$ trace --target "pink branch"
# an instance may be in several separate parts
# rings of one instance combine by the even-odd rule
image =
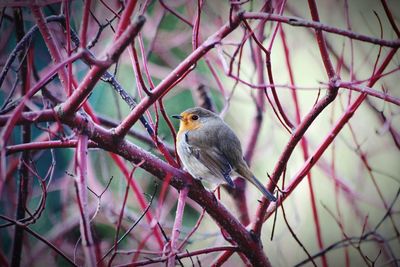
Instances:
[[[190,238],[197,230],[201,223],[203,219],[205,214],[205,210],[203,209],[195,225],[191,231],[189,232],[185,238],[181,243],[178,248],[178,251],[180,251],[185,245]]]
[[[173,175],[170,184],[177,189],[181,189],[190,182],[185,172],[175,168],[152,155],[148,152],[123,139],[119,142],[115,144],[113,134],[108,130],[96,124],[79,114],[75,114],[71,116],[60,118],[60,121],[78,130],[84,130],[92,141],[96,142],[98,146],[104,149],[115,153],[136,164],[144,160],[144,162],[141,167],[161,180],[165,178],[167,173]],[[270,266],[270,262],[266,257],[259,241],[233,216],[230,211],[225,208],[222,203],[215,204],[215,196],[198,183],[192,183],[188,195],[192,199],[205,209],[210,216],[214,219],[221,228],[225,229],[253,265],[260,264],[264,266]],[[55,114],[52,110],[46,110],[39,113],[33,112],[23,113],[18,123],[29,123],[29,119],[37,117],[37,121],[45,121],[46,118],[51,120]],[[0,116],[0,126],[9,118],[9,116],[5,115]]]
[[[82,240],[82,244],[85,257],[85,266],[96,266],[96,259],[93,241],[90,224],[88,207],[87,182],[87,161],[88,153],[87,149],[88,145],[88,135],[79,135],[76,153],[76,173],[75,180],[77,200],[80,213],[80,231]]]
[[[224,246],[222,247],[217,247],[202,249],[190,252],[186,252],[182,253],[176,255],[177,258],[182,259],[180,258],[199,256],[197,255],[207,254],[215,252],[227,251],[232,253],[236,251],[239,251],[240,249],[239,247],[229,246]],[[137,266],[143,266],[152,264],[160,262],[164,262],[168,260],[168,258],[166,257],[160,257],[160,258],[145,260],[139,261],[124,265],[119,265],[119,267],[128,266],[132,266],[130,267]],[[253,266],[257,266],[259,265],[255,265]]]
[[[123,33],[112,45],[109,49],[105,54],[106,60],[103,65],[96,65],[92,67],[78,87],[66,101],[58,107],[58,113],[62,116],[67,116],[73,114],[85,101],[102,75],[119,57],[125,48],[126,48],[139,32],[145,22],[145,18],[142,16],[140,16],[135,23],[131,24]]]
[[[295,131],[278,160],[271,176],[272,182],[268,185],[268,190],[273,191],[282,173],[283,172],[294,149],[298,143],[300,141],[311,124],[315,119],[336,97],[338,89],[336,75],[329,57],[324,37],[320,29],[316,29],[316,38],[319,46],[322,59],[327,73],[330,80],[330,85],[326,96],[317,102],[310,112],[306,116]],[[264,198],[257,211],[256,217],[253,225],[253,229],[259,236],[269,202]],[[314,219],[316,224],[318,244],[321,249],[323,248],[322,238],[320,231],[319,222],[315,202],[312,198],[312,204]],[[315,1],[309,0],[309,6],[313,20],[315,21],[319,21],[319,16]],[[327,266],[327,261],[324,255],[322,259],[323,266]],[[313,197],[312,185],[309,183],[311,193]]]
[[[5,125],[1,132],[0,149],[0,193],[1,191],[6,177],[5,174],[6,166],[5,151],[5,147],[7,142],[11,135],[15,125],[19,119],[23,111],[26,102],[35,94],[39,91],[42,87],[57,71],[63,67],[68,63],[74,61],[79,58],[83,56],[84,52],[80,52],[67,59],[61,63],[57,65],[42,79],[33,86],[24,96],[18,105],[14,110],[11,116],[7,116],[5,121]],[[32,119],[34,119],[37,115],[36,113]],[[51,117],[53,115],[47,114]]]
[[[371,165],[364,151],[363,151],[352,126],[351,126],[350,122],[348,122],[348,126],[352,137],[357,148],[359,157],[361,162],[362,162],[376,190],[384,208],[388,211],[389,209],[389,204],[386,202],[384,193],[377,182]],[[388,213],[388,217],[389,217],[393,227],[393,229],[397,236],[400,236],[400,233],[398,229],[391,213]]]
[[[55,141],[43,141],[26,143],[9,146],[6,147],[6,151],[7,155],[8,155],[19,152],[31,150],[44,150],[52,148],[72,148],[77,146],[78,140],[57,140]],[[88,145],[89,148],[93,148],[98,146],[93,142],[89,140]]]
[[[3,147],[7,142],[16,123],[21,115],[26,102],[42,88],[54,74],[62,68],[67,64],[81,58],[84,54],[83,50],[58,64],[47,73],[47,75],[34,85],[24,96],[18,105],[14,110],[10,120],[7,121],[7,123],[2,132],[2,138],[0,142],[1,146],[0,146],[3,150]]]
[[[400,38],[400,31],[396,24],[396,22],[390,9],[387,4],[386,0],[381,0],[381,2],[382,4],[388,19],[391,25],[397,36],[398,37]]]
[[[342,129],[347,123],[361,104],[367,95],[364,93],[357,98],[346,110],[332,128],[331,130],[324,139],[324,140],[307,160],[300,169],[294,177],[290,186],[287,187],[284,195],[279,197],[278,201],[276,202],[276,206],[287,197],[287,195],[291,193],[317,162]],[[395,54],[398,49],[392,49],[389,53],[379,69],[378,68],[377,73],[382,73],[389,63]],[[376,80],[371,80],[368,86],[373,86]]]
[[[114,243],[114,253],[111,258],[108,264],[108,266],[112,266],[112,262],[115,257],[116,253],[117,253],[118,247],[119,234],[121,227],[122,222],[125,208],[127,201],[129,192],[129,188],[132,180],[134,178],[133,175],[135,171],[143,162],[143,161],[136,165],[135,165],[129,175],[129,178],[128,178],[124,196],[120,213],[119,214],[115,236]]]
[[[106,204],[108,211],[120,219],[117,223],[118,231],[124,224],[123,216],[127,212],[126,208],[129,193],[137,204],[139,210],[146,205],[144,192],[139,183],[129,175],[129,165],[128,161],[134,164],[142,163],[141,168],[160,180],[163,185],[159,196],[158,207],[150,209],[150,203],[146,208],[139,220],[142,224],[137,235],[130,235],[133,239],[128,243],[136,246],[134,251],[135,255],[129,256],[130,252],[118,251],[115,245],[109,250],[114,253],[113,258],[107,263],[112,266],[112,259],[120,254],[126,254],[127,261],[123,264],[136,266],[153,264],[157,262],[170,265],[174,265],[181,258],[199,255],[208,257],[212,255],[211,264],[219,266],[228,261],[233,254],[247,266],[256,265],[271,266],[260,237],[264,222],[272,215],[277,215],[277,209],[292,193],[303,180],[308,176],[308,184],[311,197],[311,208],[313,216],[311,226],[314,230],[315,247],[322,248],[320,252],[310,257],[308,261],[320,257],[324,266],[328,265],[324,255],[333,250],[332,246],[324,247],[322,240],[325,236],[325,225],[320,225],[318,214],[320,207],[318,201],[319,193],[314,190],[311,177],[315,163],[321,168],[324,175],[328,177],[328,182],[332,192],[335,196],[337,211],[337,218],[342,235],[338,233],[339,237],[348,238],[345,232],[355,230],[342,223],[342,212],[341,201],[349,207],[348,211],[352,212],[357,221],[365,218],[358,206],[360,203],[369,204],[375,207],[387,208],[385,216],[376,227],[376,230],[384,221],[386,227],[393,225],[396,232],[400,232],[392,217],[394,213],[392,205],[388,206],[384,192],[375,181],[375,172],[385,177],[396,178],[392,174],[372,168],[370,156],[381,153],[391,144],[391,138],[397,144],[400,136],[396,128],[397,110],[400,106],[400,98],[396,95],[394,90],[385,90],[393,85],[393,80],[400,69],[392,59],[397,56],[400,45],[399,32],[394,12],[385,0],[381,0],[380,12],[386,11],[386,18],[381,19],[376,13],[381,32],[376,37],[359,34],[352,30],[350,19],[353,15],[349,11],[348,0],[344,1],[344,12],[343,19],[346,30],[341,29],[332,24],[324,24],[319,21],[319,16],[315,0],[308,0],[312,19],[307,19],[283,16],[286,0],[267,1],[262,4],[261,12],[247,12],[238,10],[251,9],[247,0],[232,0],[227,3],[230,7],[229,22],[222,27],[224,18],[228,22],[228,13],[219,14],[216,9],[203,14],[203,12],[218,6],[199,0],[192,1],[193,6],[184,6],[180,3],[173,6],[164,0],[168,4],[174,9],[179,8],[178,12],[189,18],[191,27],[187,27],[182,21],[178,20],[179,26],[174,28],[162,27],[161,23],[171,18],[167,11],[158,2],[154,5],[153,1],[147,0],[140,2],[136,0],[125,0],[121,2],[93,6],[93,14],[90,9],[91,0],[82,1],[78,6],[82,8],[80,17],[73,16],[73,20],[80,24],[81,47],[75,47],[82,50],[74,54],[74,45],[78,44],[78,37],[70,26],[71,20],[69,11],[70,1],[64,2],[61,7],[65,7],[61,12],[65,13],[66,17],[58,16],[44,17],[44,8],[40,6],[63,0],[42,0],[31,3],[25,0],[21,0],[16,5],[27,6],[28,13],[32,10],[31,17],[35,25],[22,39],[17,36],[23,31],[24,24],[18,25],[17,19],[11,21],[13,9],[5,8],[2,13],[0,8],[0,24],[16,26],[6,30],[5,37],[12,37],[13,29],[16,29],[16,39],[21,39],[18,46],[11,53],[4,74],[4,84],[7,96],[0,110],[0,122],[1,133],[0,148],[0,193],[4,191],[3,198],[7,205],[6,213],[17,211],[16,199],[19,187],[13,181],[19,171],[23,174],[23,168],[17,169],[19,158],[15,153],[31,154],[32,162],[39,167],[46,163],[41,161],[43,151],[51,155],[51,164],[46,176],[42,178],[34,165],[27,165],[28,159],[23,160],[21,166],[28,168],[33,177],[38,177],[39,186],[32,192],[39,200],[36,209],[32,209],[33,200],[24,206],[26,216],[15,216],[19,221],[8,221],[3,227],[7,233],[8,226],[17,228],[21,226],[21,230],[29,232],[28,224],[33,224],[44,214],[47,190],[58,190],[68,182],[67,178],[53,180],[53,171],[56,176],[60,171],[56,164],[53,148],[62,148],[68,150],[76,147],[75,153],[76,177],[75,185],[76,193],[77,215],[74,224],[63,223],[69,229],[62,229],[57,226],[49,233],[53,241],[80,224],[83,246],[79,244],[80,252],[84,257],[85,264],[90,266],[96,263],[94,258],[102,254],[100,244],[91,236],[89,206],[88,194],[86,190],[87,182],[98,203],[94,216],[96,216],[105,201],[113,200],[113,189],[107,186],[101,191],[95,177],[87,177],[89,165],[87,152],[90,147],[95,147],[102,153],[109,153],[114,165],[120,170],[122,177],[126,179],[127,185],[122,211]],[[186,78],[189,73],[201,72],[203,66],[199,63],[203,59],[210,70],[212,76],[208,76],[215,79],[217,88],[224,99],[224,111],[229,108],[229,104],[241,100],[242,93],[250,94],[254,101],[253,106],[257,108],[249,137],[246,157],[249,161],[255,157],[256,145],[260,138],[260,131],[263,126],[262,120],[264,105],[270,103],[277,118],[287,130],[291,122],[287,118],[293,119],[288,139],[282,148],[280,153],[274,158],[271,180],[267,185],[269,191],[282,184],[279,194],[278,202],[270,203],[263,198],[258,205],[255,216],[250,219],[247,212],[246,197],[243,180],[235,179],[236,191],[229,191],[234,199],[234,204],[239,211],[234,214],[221,203],[200,184],[196,182],[188,174],[180,169],[173,156],[173,148],[165,144],[158,135],[158,127],[161,134],[165,129],[163,119],[167,122],[172,134],[169,139],[173,138],[175,131],[168,118],[168,109],[164,109],[164,102],[167,108],[176,100],[174,96],[182,90],[176,90],[175,85],[186,91],[188,86],[192,88],[199,80],[203,84],[207,84],[207,78],[194,73]],[[373,101],[368,104],[373,108],[372,112],[379,117],[378,126],[381,127],[376,134],[389,142],[386,147],[378,147],[370,153],[364,155],[365,147],[361,150],[357,132],[352,132],[356,155],[360,157],[360,166],[367,170],[373,181],[383,204],[362,196],[347,185],[345,179],[340,174],[339,166],[334,156],[335,148],[332,148],[332,157],[322,158],[334,141],[346,136],[339,135],[343,128],[347,125],[354,114],[363,104],[364,100]],[[139,34],[140,51],[129,51],[138,86],[139,98],[138,104],[130,103],[131,112],[119,122],[101,118],[90,106],[88,98],[96,90],[105,74],[122,56],[124,49],[130,45],[133,49],[133,40],[142,26],[139,22],[131,22],[133,18],[145,13],[149,14],[150,25],[145,26],[149,32],[143,33],[143,37]],[[300,44],[296,43],[302,32],[306,34],[316,32],[313,45],[317,44],[319,48],[319,63],[317,68],[323,68],[329,77],[313,87],[296,86],[295,81],[296,73],[290,60],[291,50]],[[218,227],[226,241],[233,245],[232,247],[221,247],[214,244],[209,248],[183,253],[185,243],[200,225],[205,211],[215,223],[213,227]],[[274,80],[282,76],[274,74],[274,70],[269,63],[271,48],[276,39],[280,29],[286,64],[286,71],[282,77],[289,76],[289,85],[283,85],[275,84]],[[364,239],[359,241],[358,249],[365,262],[373,264],[395,259],[389,241],[371,237],[371,241],[375,242],[374,249],[383,249],[383,255],[378,257],[362,252],[359,248]],[[328,135],[319,137],[321,140],[314,144],[310,138],[308,128],[319,126],[317,118],[329,106],[331,107],[329,124]],[[35,43],[30,42],[31,34],[39,30],[42,35],[49,54],[51,58],[48,63],[53,65],[42,70],[39,65],[34,65],[41,60]],[[203,211],[195,226],[190,232],[183,242],[181,232],[186,214],[184,210],[186,204],[192,205],[199,212]],[[132,128],[137,128],[137,119],[143,120],[144,116],[148,116],[148,121],[141,121],[147,126],[148,135],[142,148],[129,142],[125,135],[133,133]],[[96,51],[104,51],[105,57],[97,59],[84,49],[87,44],[87,40],[92,34],[91,22],[96,22],[98,29],[96,36],[97,44]],[[294,149],[302,154],[303,165],[289,182],[285,182],[285,174],[295,157]],[[41,137],[36,139],[18,138],[15,125],[23,125],[22,129],[38,128],[46,138]],[[39,256],[35,254],[35,250],[30,251],[22,246],[22,250],[14,250],[13,257],[18,254],[26,262],[37,260],[45,254],[43,249]],[[173,227],[170,237],[171,241],[164,235],[165,217],[170,215],[177,203],[177,209]],[[298,97],[300,92],[304,93],[305,101],[308,93],[315,93],[317,100],[301,113],[300,104]],[[72,63],[77,59],[81,59],[88,67],[82,79],[76,80],[73,73],[73,67],[82,64]],[[286,42],[283,30],[285,26],[294,30],[293,41],[294,47],[290,47]],[[232,85],[230,95],[225,94],[226,86],[220,76],[220,70],[225,70],[226,76]],[[66,93],[59,97],[57,89],[57,84],[51,81],[58,74]],[[360,52],[365,56],[358,61],[355,58],[353,43],[363,47],[368,50]],[[334,105],[330,105],[334,100],[347,106],[343,107],[341,113],[334,122],[333,116],[337,111]],[[49,24],[44,19],[48,22],[56,19],[65,31],[63,32],[53,31]],[[356,80],[353,69],[356,65],[361,68],[356,72],[370,73],[367,78]],[[292,98],[292,103],[283,103],[281,97],[279,87],[289,88],[281,94]],[[109,170],[100,162],[101,170],[93,170],[102,173],[106,177],[110,176]],[[8,38],[2,38],[0,42],[0,49],[7,48],[10,44]],[[240,24],[247,20],[256,34],[244,28],[240,28]],[[61,214],[66,215],[65,210],[70,204],[62,197]],[[331,47],[327,42],[327,35],[340,41]],[[13,262],[7,263],[7,255],[0,252],[0,261],[13,266]],[[59,246],[69,248],[69,240],[60,240]],[[119,104],[120,100],[118,95],[115,100],[119,114],[118,119],[122,116]],[[270,33],[269,40],[266,46],[263,35],[265,30]],[[160,67],[149,61],[165,61],[166,66]],[[350,72],[348,80],[341,80],[339,76],[344,70],[344,75]],[[213,62],[215,53],[210,53],[215,46],[219,62]],[[154,259],[146,259],[146,254],[150,249],[154,255]],[[105,50],[103,46],[110,37],[113,42]],[[212,21],[213,25],[200,22],[200,17]],[[257,68],[249,68],[244,64],[250,60]],[[366,221],[362,233],[372,227]],[[120,6],[121,18],[113,9]],[[121,73],[121,65],[117,64],[115,72]],[[66,133],[75,133],[73,137],[65,135],[64,130],[69,127]],[[16,8],[13,17],[17,18],[16,14],[24,10]],[[270,79],[269,85],[263,81],[267,74]],[[41,237],[33,236],[33,242],[41,241]],[[171,50],[171,46],[181,51],[177,54]],[[392,64],[392,69],[384,72],[387,65]],[[156,87],[153,83],[153,76],[158,78]],[[347,239],[348,243],[336,243],[345,246],[353,242]],[[122,239],[114,243],[116,245],[129,234],[130,229]],[[399,237],[394,233],[390,240],[394,240]],[[98,259],[97,264],[107,265],[103,261]],[[352,144],[345,143],[349,149],[353,149]],[[144,95],[141,86],[146,90],[146,84],[148,89]],[[182,60],[182,51],[186,51],[186,55]],[[264,27],[265,23],[272,26],[268,29]],[[261,53],[266,53],[266,63]],[[154,123],[152,111],[156,111]],[[299,91],[303,89],[310,89],[315,91]],[[167,96],[170,90],[174,90],[173,94]],[[27,62],[28,69],[25,68],[23,62]],[[44,95],[38,95],[43,88]],[[340,89],[341,94],[338,100],[337,95]],[[280,15],[271,14],[266,12],[275,12]],[[115,24],[116,34],[112,34]],[[378,80],[381,84],[373,86]],[[335,61],[331,61],[332,56],[336,57]],[[171,246],[167,251],[166,243]],[[282,122],[286,114],[286,123]],[[178,198],[175,188],[180,193]],[[326,91],[325,96],[319,94]],[[44,255],[50,259],[52,255]],[[392,46],[393,50],[385,49]],[[326,20],[321,15],[321,21]],[[244,89],[239,94],[235,92]],[[381,234],[382,228],[376,234]],[[14,4],[6,1],[10,6]],[[21,245],[25,245],[21,238]],[[61,194],[65,197],[66,191]],[[393,220],[391,225],[388,219]],[[123,100],[127,99],[121,94]],[[20,254],[27,251],[26,255]],[[103,258],[108,257],[108,252]],[[119,264],[123,263],[118,258]],[[181,86],[184,82],[187,86]],[[375,107],[375,101],[379,107]],[[297,238],[293,231],[293,237]],[[311,239],[306,241],[313,243]],[[185,4],[190,1],[184,0]],[[384,39],[385,33],[388,38]],[[142,216],[146,219],[141,221]],[[336,48],[339,52],[332,50]],[[350,67],[346,65],[349,61]],[[153,73],[152,68],[156,66]],[[101,159],[106,161],[107,157]],[[207,37],[203,39],[203,34]]]
[[[68,57],[70,57],[72,53],[71,38],[71,34],[70,15],[70,8],[69,1],[65,1],[64,14],[65,12],[65,18],[66,28],[65,26],[66,32],[67,52]],[[67,67],[68,72],[67,75],[67,86],[66,90],[67,96],[70,96],[72,92],[72,82],[73,78],[72,69],[72,65],[70,62]]]
[[[170,242],[170,254],[169,254],[167,266],[171,267],[175,266],[175,261],[176,253],[178,252],[177,247],[178,249],[178,239],[181,231],[184,209],[187,196],[189,190],[186,186],[184,188],[180,190],[179,195],[177,208],[176,212],[175,219],[172,231],[172,234]]]
[[[139,185],[136,181],[136,180],[129,179],[130,175],[128,170],[123,161],[119,156],[112,153],[111,152],[111,156],[124,175],[126,180],[127,180],[129,185],[132,189],[139,203],[139,204],[143,211],[145,210],[147,206],[145,198],[144,198],[142,190],[141,190]],[[152,227],[153,234],[159,248],[161,249],[164,245],[160,231],[158,229],[154,223],[154,217],[151,211],[149,210],[145,213],[145,217],[147,221]],[[142,164],[140,161],[138,164]]]
[[[143,191],[140,186],[135,179],[130,179],[130,175],[128,169],[122,159],[117,155],[109,151],[109,155],[117,166],[124,175],[127,182],[132,189],[139,204],[143,212],[147,209],[146,201],[143,195]],[[161,234],[157,227],[155,227],[154,223],[154,217],[151,211],[148,210],[145,215],[147,222],[152,225],[152,229],[154,237],[160,249],[164,246]],[[88,113],[95,123],[99,124],[99,120],[90,105],[86,102],[84,106],[85,111]],[[142,165],[141,161],[138,165]]]
[[[82,21],[80,29],[81,30],[80,37],[80,44],[81,48],[86,48],[87,44],[87,32],[89,20],[90,8],[91,4],[91,0],[84,0],[84,5]]]
[[[134,71],[135,77],[139,95],[142,96],[141,91],[142,90],[147,94],[145,95],[149,95],[150,93],[147,88],[145,83],[144,82],[140,69],[139,61],[136,49],[135,48],[135,44],[133,43],[129,48],[130,56],[131,54],[131,59],[133,62],[132,66]]]
[[[339,87],[346,88],[355,91],[360,92],[367,95],[375,97],[396,105],[400,106],[400,98],[391,95],[385,92],[380,92],[371,88],[367,86],[359,85],[357,85],[351,82],[345,82],[341,81],[340,83],[339,81]]]
[[[212,63],[211,65],[210,59],[206,56],[204,59],[205,62],[210,71],[216,82],[218,88],[224,98],[226,99],[226,93],[223,84],[221,80],[218,76],[217,72],[214,67]],[[213,111],[215,111],[214,109]]]
[[[247,19],[265,19],[273,21],[276,21],[294,26],[298,26],[316,29],[351,38],[352,39],[374,44],[379,45],[395,48],[400,46],[400,39],[394,40],[388,40],[382,39],[360,34],[347,30],[334,27],[315,21],[311,21],[296,17],[287,16],[283,16],[274,14],[257,12],[245,12],[243,17]]]
[[[43,13],[41,9],[37,6],[33,6],[32,8],[31,6],[32,13],[40,32],[41,32],[44,41],[46,45],[55,64],[57,64],[61,62],[62,61],[62,57],[61,52],[56,43],[55,38],[51,31],[50,30],[47,26],[45,18]],[[64,88],[65,92],[67,92],[67,88],[66,83],[68,79],[67,71],[63,68],[58,71],[59,77]]]
[[[252,161],[256,144],[259,138],[258,137],[260,133],[263,120],[263,114],[265,107],[264,92],[260,90],[254,100],[256,109],[255,114],[253,121],[248,143],[246,147],[245,158],[249,165]],[[262,48],[259,45],[254,51],[254,55],[253,59],[256,71],[257,83],[260,84],[264,84],[265,82],[264,72],[264,68],[261,51]],[[262,35],[264,30],[265,22],[262,22],[260,28],[258,32],[259,38],[262,42],[264,38]],[[247,23],[246,24],[251,32],[251,35],[255,38],[254,34],[250,28]]]
[[[109,151],[109,155],[117,166],[124,175],[126,180],[133,191],[143,212],[147,209],[146,201],[143,195],[143,191],[138,184],[135,179],[130,179],[130,175],[128,169],[122,159],[117,155]],[[151,211],[148,210],[145,215],[147,222],[152,225],[152,231],[157,244],[160,249],[164,246],[161,234],[157,227],[155,227],[154,223],[154,217]],[[89,114],[95,123],[99,123],[99,119],[98,119],[89,104],[84,106],[86,112]],[[138,164],[140,165],[143,163],[141,162]]]
[[[336,74],[331,61],[330,58],[326,43],[325,38],[321,29],[317,28],[315,28],[316,39],[318,44],[322,60],[329,78],[332,79],[336,76]],[[313,21],[318,22],[320,21],[317,6],[315,0],[308,0],[309,7]],[[337,91],[337,86],[336,89]]]
[[[186,19],[178,13],[173,10],[168,6],[165,4],[164,0],[160,0],[160,4],[167,10],[170,12],[180,20],[185,23],[191,27],[193,27],[192,23],[188,20]]]
[[[312,123],[323,110],[335,99],[337,91],[329,91],[327,95],[317,102],[307,115],[305,116],[303,120],[298,126],[292,135],[286,146],[278,159],[271,176],[272,182],[268,184],[268,189],[271,193],[274,189],[294,149],[303,136],[306,131]],[[261,230],[262,224],[263,219],[265,215],[265,211],[269,203],[265,198],[264,198],[258,209],[256,218],[254,222],[253,228],[255,232],[259,234]]]
[[[166,148],[165,145],[160,139],[157,134],[157,123],[155,129],[153,129],[154,134],[155,135],[151,136],[153,140],[155,145],[159,150],[162,154],[168,163],[175,167],[177,167],[180,165],[174,159]],[[146,77],[151,88],[155,87],[150,74],[148,67],[146,55],[144,50],[144,46],[142,37],[143,36],[139,35],[139,44],[142,56],[143,67],[145,71]],[[174,137],[174,141],[176,139],[175,135],[176,135],[173,127],[172,124],[169,119],[166,115],[166,113],[163,107],[163,104],[161,99],[159,99],[160,110],[163,116],[169,127],[173,137]],[[158,117],[157,109],[156,105],[154,105],[156,113],[157,119]],[[148,95],[152,94],[146,90],[147,94]],[[150,112],[147,116],[151,119]],[[141,75],[140,73],[139,71],[139,75]]]
[[[201,9],[204,2],[202,1],[204,0],[197,0],[197,11],[196,16],[194,19],[195,22],[194,23],[192,34],[192,44],[193,50],[197,49],[199,41],[199,31],[201,16]]]
[[[117,31],[115,35],[114,40],[117,40],[127,28],[130,22],[130,18],[133,13],[134,10],[137,3],[137,1],[135,0],[129,0],[128,3],[124,9],[124,10],[121,16],[118,26]]]
[[[132,126],[147,109],[158,99],[167,93],[177,81],[189,71],[196,62],[200,59],[226,36],[238,26],[241,20],[241,15],[237,15],[233,20],[231,24],[226,24],[214,34],[211,36],[187,57],[164,79],[154,89],[151,96],[148,96],[141,101],[135,108],[122,122],[115,130],[116,137],[124,137]]]
[[[251,28],[248,24],[246,20],[243,21],[246,27],[250,32],[253,39],[256,43],[260,50],[256,50],[256,54],[255,55],[260,71],[264,69],[260,67],[262,59],[261,54],[261,50],[265,55],[265,65],[266,65],[269,82],[271,86],[270,89],[272,93],[274,100],[278,110],[278,112],[275,112],[275,109],[270,100],[266,88],[263,88],[264,92],[274,111],[278,119],[286,129],[287,128],[293,129],[293,125],[285,113],[281,104],[279,98],[275,89],[272,71],[271,62],[271,56],[270,58],[271,51],[266,49],[262,44],[260,40],[263,34],[257,34],[260,36],[256,37]],[[264,84],[264,77],[260,83],[258,84]],[[265,26],[263,26],[258,30],[263,30]],[[262,25],[266,23],[266,21],[262,21]],[[282,119],[278,116],[281,115]],[[272,40],[271,42],[271,48],[272,46]],[[288,129],[289,133],[291,131]]]
[[[217,267],[221,266],[233,255],[234,251],[229,250],[225,250],[225,251],[219,255],[217,259],[210,265],[213,267]]]
[[[315,200],[314,188],[313,188],[311,172],[307,172],[307,178],[309,187],[311,204],[315,225],[315,229],[317,236],[317,241],[322,249],[322,245],[321,230]],[[294,78],[290,58],[290,51],[287,46],[285,35],[283,30],[281,26],[280,32],[285,53],[285,60],[286,64],[289,74],[290,79],[290,83],[293,87],[295,85]],[[300,124],[301,120],[300,108],[298,102],[297,97],[297,93],[294,89],[292,92],[292,96],[295,107],[296,115],[296,124]],[[308,144],[307,138],[303,137],[300,142],[301,147],[304,160],[305,160],[309,157]],[[289,230],[291,230],[289,224],[287,223]],[[282,207],[283,214],[284,213],[283,206]]]

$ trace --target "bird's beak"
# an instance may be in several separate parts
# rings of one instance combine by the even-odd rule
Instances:
[[[180,115],[173,115],[170,117],[181,120],[183,117]]]

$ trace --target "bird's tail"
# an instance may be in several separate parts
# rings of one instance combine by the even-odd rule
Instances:
[[[269,201],[276,202],[277,200],[275,196],[267,190],[264,186],[252,173],[247,166],[247,165],[248,164],[244,165],[245,163],[241,165],[237,171],[237,173],[238,173],[245,178],[255,186],[258,190],[262,192],[262,193]]]
[[[269,201],[275,202],[277,201],[276,197],[265,188],[257,178],[253,175],[249,181],[258,188]]]

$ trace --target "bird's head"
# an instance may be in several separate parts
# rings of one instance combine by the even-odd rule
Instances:
[[[185,131],[194,130],[199,128],[203,125],[216,118],[218,118],[218,115],[210,111],[200,107],[194,107],[196,108],[191,108],[186,110],[179,115],[173,115],[172,117],[180,120],[180,127],[179,131]]]

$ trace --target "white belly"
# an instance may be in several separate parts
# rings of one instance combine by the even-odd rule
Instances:
[[[194,178],[200,180],[204,180],[208,182],[213,184],[218,185],[226,181],[221,177],[217,177],[212,174],[207,167],[198,160],[195,156],[191,154],[191,150],[185,140],[181,140],[177,145],[177,151],[180,158],[184,166],[184,169],[190,173]]]

